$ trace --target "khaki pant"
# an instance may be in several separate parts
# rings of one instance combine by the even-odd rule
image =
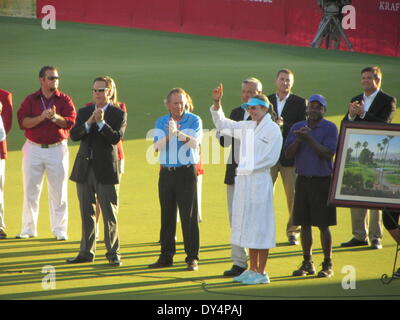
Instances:
[[[382,220],[382,212],[378,210],[370,210],[368,215],[368,209],[358,208],[351,208],[352,231],[353,237],[360,241],[368,241],[368,237],[372,242],[372,240],[381,239],[383,231]]]
[[[247,269],[247,256],[246,249],[237,245],[231,244],[231,259],[233,262],[233,264],[242,268]],[[228,210],[230,226],[232,226],[232,208],[234,192],[235,185],[227,185],[227,198]]]
[[[283,166],[278,162],[275,166],[271,168],[271,175],[274,186],[277,179],[279,171],[280,172],[286,196],[287,205],[288,211],[288,220],[286,230],[287,236],[293,235],[298,237],[301,227],[293,225],[293,209],[295,190],[295,184],[296,178],[295,167],[291,166],[292,167],[287,167]]]

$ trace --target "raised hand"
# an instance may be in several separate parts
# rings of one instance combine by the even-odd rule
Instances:
[[[223,94],[223,87],[222,83],[219,83],[218,87],[213,90],[212,93],[212,97],[214,104],[214,110],[218,110],[220,108],[221,104],[221,102]]]

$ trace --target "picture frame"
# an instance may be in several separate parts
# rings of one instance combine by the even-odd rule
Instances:
[[[338,207],[356,207],[360,208],[396,210],[400,209],[400,124],[361,122],[349,122],[342,122],[339,138],[328,202],[328,204]]]

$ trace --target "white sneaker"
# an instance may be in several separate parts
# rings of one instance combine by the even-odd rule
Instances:
[[[233,278],[233,281],[236,282],[241,282],[252,276],[253,274],[257,274],[253,271],[251,270],[247,270],[245,271],[241,274],[238,276]]]
[[[68,236],[64,235],[60,236],[58,236],[56,237],[58,241],[63,241],[68,240]]]
[[[35,236],[23,233],[16,235],[16,239],[26,239],[35,237]]]
[[[270,280],[268,274],[264,274],[254,273],[254,274],[242,282],[243,284],[250,285],[261,284],[265,284],[270,283]]]

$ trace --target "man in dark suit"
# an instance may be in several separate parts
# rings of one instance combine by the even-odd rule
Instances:
[[[218,133],[219,140],[222,147],[227,147],[231,146],[231,149],[227,165],[226,166],[226,170],[224,182],[227,186],[227,199],[229,219],[230,225],[232,221],[232,208],[234,189],[234,184],[239,157],[240,141],[229,137],[222,136]],[[231,260],[233,261],[233,265],[230,270],[225,271],[222,275],[229,277],[234,277],[238,276],[247,269],[247,256],[245,248],[234,245],[232,245],[231,252]],[[258,94],[262,94],[262,84],[258,79],[251,77],[253,78],[248,78],[243,81],[241,87],[241,97],[242,103],[246,103],[251,98]],[[250,114],[246,110],[240,106],[231,111],[229,118],[236,121],[251,120]]]
[[[277,116],[277,124],[281,127],[283,139],[283,146],[293,124],[297,122],[305,120],[306,108],[306,99],[293,94],[291,91],[294,83],[294,75],[292,71],[288,69],[283,69],[278,71],[276,79],[276,92],[267,97],[273,105],[274,110]],[[276,181],[279,173],[280,173],[286,196],[287,204],[289,215],[286,230],[289,244],[293,245],[297,245],[300,231],[300,226],[293,225],[293,215],[292,215],[294,199],[296,174],[295,175],[294,159],[288,159],[285,155],[284,149],[282,148],[280,158],[277,164],[271,170],[271,175],[274,185]]]
[[[117,144],[122,139],[127,123],[127,114],[119,108],[110,103],[112,85],[110,80],[104,77],[94,79],[93,88],[93,100],[95,104],[81,108],[78,113],[77,121],[70,134],[73,141],[81,141],[70,179],[77,183],[77,189],[82,221],[82,236],[79,255],[66,261],[70,263],[92,262],[95,258],[96,238],[96,220],[95,216],[96,198],[99,202],[103,215],[105,232],[104,239],[107,251],[106,255],[111,266],[121,266],[119,250],[118,223],[117,224],[118,195],[120,171],[117,150]]]
[[[396,99],[385,93],[381,89],[382,73],[380,67],[375,66],[364,68],[361,72],[361,82],[364,92],[361,94],[351,99],[348,111],[342,121],[378,122],[383,122],[390,123],[394,116],[396,109]],[[368,245],[368,238],[370,238],[372,249],[382,249],[382,233],[383,229],[382,222],[382,213],[378,210],[370,210],[369,223],[368,218],[367,209],[352,208],[351,211],[353,238],[349,241],[341,244],[342,247],[351,247]]]

